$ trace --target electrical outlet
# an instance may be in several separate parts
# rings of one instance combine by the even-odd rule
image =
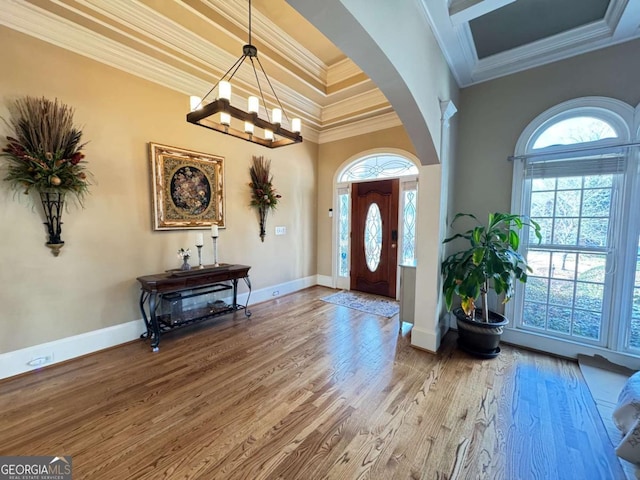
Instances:
[[[34,367],[37,367],[45,365],[52,362],[54,358],[54,354],[53,353],[49,353],[49,354],[38,355],[34,357],[29,361],[28,360],[27,365]]]
[[[279,295],[279,291],[277,290],[276,290],[272,292],[272,296],[274,296],[274,297]]]
[[[286,233],[286,226],[276,226],[275,229],[275,235],[285,235]]]

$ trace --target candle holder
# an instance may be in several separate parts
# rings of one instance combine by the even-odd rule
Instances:
[[[218,237],[216,236],[212,236],[213,248],[214,261],[213,266],[215,267],[219,266],[217,258],[217,241]]]
[[[199,269],[203,269],[204,267],[202,263],[201,248],[202,250],[203,245],[196,245],[196,246],[198,250],[198,259],[199,263],[198,267]]]

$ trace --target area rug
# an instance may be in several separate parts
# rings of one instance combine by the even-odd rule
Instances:
[[[343,306],[350,308],[385,317],[392,317],[399,312],[399,302],[383,297],[359,292],[347,291],[342,291],[322,298],[320,299],[326,302]]]

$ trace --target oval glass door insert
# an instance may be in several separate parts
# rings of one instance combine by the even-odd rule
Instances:
[[[368,210],[365,222],[364,237],[364,247],[367,266],[371,272],[375,272],[378,267],[380,262],[382,242],[382,221],[379,207],[376,203],[372,203]]]

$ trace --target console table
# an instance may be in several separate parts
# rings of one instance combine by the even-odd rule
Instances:
[[[248,273],[251,266],[232,264],[222,264],[215,266],[205,266],[201,269],[196,267],[186,271],[172,270],[162,273],[138,277],[142,292],[138,303],[147,328],[140,338],[150,338],[153,352],[158,351],[161,334],[191,324],[217,316],[243,309],[246,317],[251,317],[251,312],[247,309],[251,292],[251,284]],[[232,289],[232,302],[228,304],[222,301],[217,301],[198,308],[184,309],[184,304],[189,298]],[[237,285],[241,278],[250,290],[245,305],[238,305],[237,300]],[[157,312],[161,304],[164,308]]]

